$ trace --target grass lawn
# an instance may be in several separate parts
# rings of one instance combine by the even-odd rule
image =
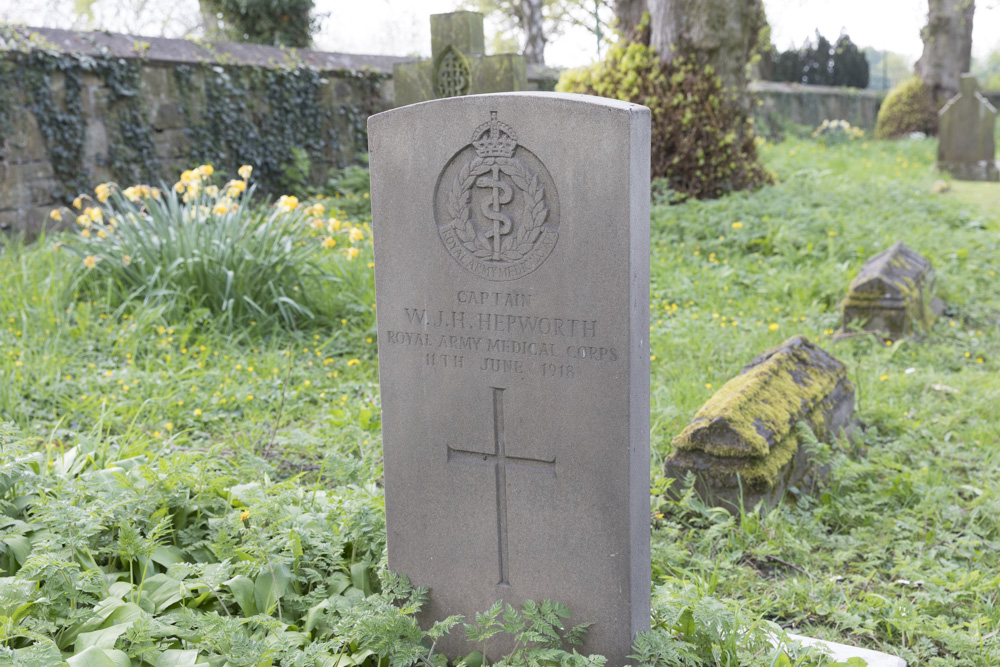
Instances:
[[[653,575],[656,664],[819,665],[823,658],[792,653],[788,661],[759,645],[762,618],[802,634],[894,652],[916,665],[1000,665],[1000,419],[1000,328],[1000,185],[954,183],[945,193],[934,192],[934,140],[823,145],[808,140],[764,146],[764,162],[778,174],[779,185],[714,201],[653,205],[651,290]],[[430,639],[411,618],[422,593],[382,572],[385,539],[373,292],[367,235],[350,271],[320,295],[336,306],[321,323],[291,332],[247,326],[228,331],[196,311],[166,319],[164,308],[119,306],[112,297],[75,288],[81,259],[66,249],[66,235],[52,235],[28,246],[12,242],[0,248],[0,421],[0,504],[0,663],[6,652],[26,664],[76,664],[407,665],[426,652]],[[833,471],[819,488],[793,490],[778,509],[733,517],[690,498],[666,501],[662,465],[671,441],[708,397],[757,354],[795,334],[805,334],[846,363],[857,390],[857,413],[866,426],[863,442],[819,447]],[[859,338],[833,344],[840,299],[866,258],[900,240],[932,260],[947,312],[921,341]],[[362,192],[331,202],[359,229],[369,219]]]

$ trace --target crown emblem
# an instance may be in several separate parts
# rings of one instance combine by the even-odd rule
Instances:
[[[517,138],[512,128],[506,124],[497,120],[497,111],[491,111],[491,119],[477,128],[473,134],[471,142],[480,158],[495,157],[511,158],[517,146]]]

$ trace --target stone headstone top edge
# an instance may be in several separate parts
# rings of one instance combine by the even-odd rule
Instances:
[[[466,100],[470,98],[512,97],[534,97],[543,98],[555,101],[567,101],[593,104],[598,103],[609,109],[631,112],[643,112],[650,113],[649,109],[642,105],[609,98],[571,93],[565,93],[541,91],[513,91],[501,93],[489,93],[457,97],[436,99],[419,102],[381,112],[370,116],[370,120],[414,109],[429,104],[460,104],[459,100]]]

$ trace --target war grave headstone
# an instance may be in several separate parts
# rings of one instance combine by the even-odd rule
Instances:
[[[483,14],[476,12],[460,11],[451,13],[431,15],[432,56],[430,61],[396,64],[393,69],[393,81],[396,107],[433,99],[475,94],[522,91],[528,88],[525,59],[520,53],[485,56]]]
[[[843,324],[835,339],[853,335],[855,327],[861,332],[879,332],[894,339],[927,330],[944,308],[943,302],[933,297],[934,271],[930,261],[901,242],[869,258],[852,282],[847,295],[841,305]]]
[[[960,80],[960,92],[939,111],[938,167],[947,171],[957,179],[976,181],[1000,181],[1000,171],[997,164],[994,129],[998,111],[979,91],[976,76],[964,73]]]
[[[805,479],[824,474],[824,470],[814,467],[797,431],[797,423],[804,422],[821,441],[839,437],[842,430],[851,430],[854,418],[854,386],[848,378],[846,366],[803,336],[796,336],[761,354],[724,385],[699,409],[691,423],[672,441],[673,451],[665,462],[665,475],[683,481],[689,472],[696,476],[695,488],[705,502],[732,511],[752,508],[761,500],[773,508],[789,487]]]
[[[518,93],[459,97],[405,107],[372,116],[369,121],[371,180],[389,568],[432,590],[421,623],[461,612],[469,622],[500,599],[519,608],[525,600],[554,599],[573,610],[569,624],[592,623],[580,652],[607,654],[611,665],[625,665],[634,633],[650,628],[649,417],[649,350],[648,346],[650,110],[642,106],[594,97],[548,93]],[[460,627],[437,645],[452,658],[483,648],[468,643]],[[491,659],[511,647],[490,642]]]

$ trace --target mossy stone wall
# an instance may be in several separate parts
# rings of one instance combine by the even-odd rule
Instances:
[[[878,113],[884,94],[880,92],[850,88],[773,82],[754,81],[749,88],[760,102],[755,113],[758,123],[780,126],[782,122],[790,122],[815,128],[825,120],[846,120],[852,125],[869,131],[874,129]]]
[[[47,223],[50,209],[68,203],[78,193],[104,181],[173,183],[180,171],[197,163],[212,163],[222,174],[251,163],[262,185],[271,191],[324,182],[330,169],[352,163],[367,150],[367,116],[392,107],[391,65],[406,59],[380,56],[357,56],[244,44],[146,38],[110,33],[24,28],[0,24],[0,230],[34,235]]]

